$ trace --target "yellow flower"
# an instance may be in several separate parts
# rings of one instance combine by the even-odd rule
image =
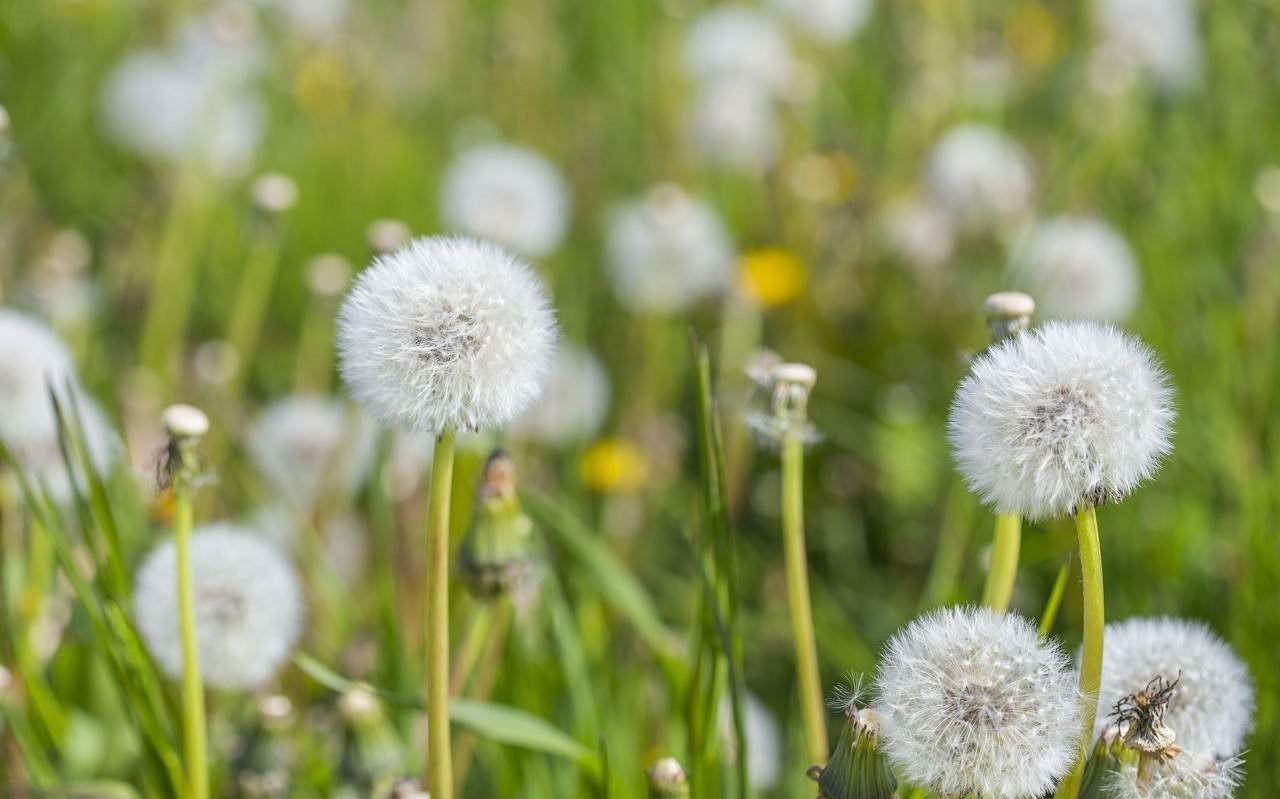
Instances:
[[[779,248],[765,248],[750,251],[743,255],[739,265],[739,287],[743,293],[765,307],[775,307],[790,302],[799,296],[805,287],[807,275],[804,264],[790,251]]]
[[[311,116],[339,114],[348,110],[351,98],[352,80],[345,63],[338,53],[322,50],[306,58],[300,65],[295,76],[294,87],[300,106]]]
[[[581,464],[581,473],[584,483],[593,490],[600,492],[632,492],[642,487],[648,477],[648,462],[644,453],[632,443],[620,438],[605,438],[596,442],[585,452]]]
[[[1013,11],[1006,20],[1004,27],[1004,38],[1008,48],[1020,62],[1032,67],[1044,67],[1055,59],[1058,47],[1058,23],[1053,13],[1042,4],[1034,2],[1025,4]]]

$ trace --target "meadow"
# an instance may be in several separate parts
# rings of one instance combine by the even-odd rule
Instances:
[[[683,0],[258,0],[224,3],[128,0],[0,1],[0,795],[176,799],[232,797],[603,797],[966,797],[1069,796],[1168,797],[1273,797],[1280,774],[1280,2],[801,0],[719,5]],[[895,697],[987,656],[1038,663],[1030,711],[1061,710],[1020,745],[1021,776],[996,785],[1007,738],[909,740],[910,704]],[[1082,412],[1063,388],[1026,404],[1011,435],[1042,468],[1013,472],[990,433],[1008,372],[1097,388]],[[1166,616],[1201,622],[1185,648],[1158,641],[1102,658],[1102,581],[1107,622]],[[1198,751],[1221,777],[1190,785],[1149,776]],[[911,649],[944,622],[973,638],[956,661],[932,661],[954,638]],[[1128,657],[1165,664],[1117,687],[1111,674]],[[1017,724],[986,703],[964,729]],[[437,291],[439,320],[396,316]],[[1081,724],[1103,737],[1077,758]]]

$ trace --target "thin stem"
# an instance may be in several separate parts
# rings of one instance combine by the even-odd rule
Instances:
[[[1078,510],[1075,517],[1079,541],[1081,572],[1083,587],[1083,642],[1080,663],[1079,689],[1082,696],[1083,710],[1082,730],[1076,762],[1070,774],[1061,782],[1055,795],[1056,799],[1077,799],[1088,757],[1096,713],[1103,661],[1104,607],[1103,577],[1099,535],[1094,505],[1089,503]]]
[[[783,531],[788,594],[796,654],[796,664],[808,757],[812,764],[824,764],[829,754],[821,683],[808,586],[803,511],[803,442],[799,436],[789,434],[784,441],[781,461],[783,478],[782,489]]]
[[[179,622],[183,660],[182,687],[184,750],[191,799],[209,799],[205,706],[195,627],[194,589],[190,553],[193,513],[189,489],[184,479],[178,479],[174,485],[173,526],[177,560],[177,586],[179,609]]]
[[[1012,594],[1016,577],[1021,535],[1021,517],[1017,514],[1002,513],[997,515],[991,554],[991,559],[982,599],[982,604],[998,612],[1003,612],[1008,609]]]
[[[426,572],[425,664],[428,735],[425,781],[432,799],[451,799],[453,790],[450,733],[448,713],[449,691],[448,587],[449,567],[449,527],[455,433],[451,428],[445,428],[437,439],[431,469],[426,536],[427,567]]]

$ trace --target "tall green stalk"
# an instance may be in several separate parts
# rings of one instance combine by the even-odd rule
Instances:
[[[426,554],[425,685],[427,708],[428,738],[424,780],[433,799],[451,799],[453,792],[450,731],[448,712],[449,690],[448,586],[449,570],[449,525],[453,467],[456,433],[450,428],[445,428],[437,439],[431,469],[426,536]]]
[[[1009,606],[1015,583],[1020,546],[1021,530],[1021,516],[1013,513],[1002,513],[997,515],[991,554],[991,558],[982,599],[983,605],[999,612],[1005,612]]]
[[[196,638],[194,592],[190,552],[190,544],[193,522],[193,512],[188,481],[180,476],[174,483],[173,526],[177,565],[177,589],[182,656],[183,660],[182,687],[184,757],[191,799],[209,799],[207,739],[203,685]]]
[[[1076,762],[1071,772],[1060,784],[1055,795],[1056,799],[1074,799],[1078,796],[1088,757],[1096,714],[1103,662],[1103,640],[1105,620],[1103,578],[1099,535],[1094,505],[1088,502],[1076,512],[1075,519],[1078,534],[1083,588],[1083,641],[1079,677],[1079,686],[1083,710],[1082,730]]]
[[[803,441],[800,435],[789,433],[784,437],[782,455],[782,505],[785,560],[788,594],[795,647],[797,673],[808,758],[814,764],[825,763],[830,751],[825,722],[824,706],[808,585],[803,510]]]

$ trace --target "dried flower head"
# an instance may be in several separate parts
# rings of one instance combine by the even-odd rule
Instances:
[[[769,16],[751,7],[742,5],[721,5],[702,14],[692,25],[686,35],[684,46],[684,61],[686,70],[695,81],[704,82],[715,80],[744,80],[767,92],[779,95],[784,92],[793,75],[793,60],[784,30]]]
[[[932,199],[965,229],[972,231],[1009,223],[1030,207],[1033,185],[1031,170],[1026,154],[1018,144],[1001,131],[979,125],[965,124],[948,130],[935,146],[929,157],[926,170],[926,184]]]
[[[997,613],[985,608],[947,608],[920,617],[891,638],[881,658],[875,683],[876,705],[881,714],[880,746],[907,780],[948,796],[976,795],[996,799],[1016,799],[1043,794],[1068,770],[1075,756],[1080,706],[1073,676],[1058,645],[1040,641],[1034,625],[1018,615]]]
[[[1167,761],[1150,761],[1143,764],[1124,764],[1107,776],[1103,786],[1103,795],[1109,799],[1230,799],[1243,778],[1240,759],[1234,757],[1220,760],[1183,750]]]
[[[1176,679],[1163,716],[1164,723],[1176,734],[1176,743],[1186,750],[1221,758],[1239,754],[1253,725],[1254,697],[1252,682],[1246,666],[1225,643],[1201,622],[1165,617],[1137,617],[1108,625],[1104,637],[1103,673],[1099,697],[1099,708],[1111,708],[1128,696],[1145,689],[1153,678]],[[1095,734],[1100,730],[1105,719],[1099,719]]]
[[[569,222],[569,194],[567,186],[556,167],[542,155],[525,147],[496,144],[485,144],[468,149],[457,157],[446,173],[441,188],[441,208],[445,224],[462,233],[492,242],[529,258],[541,258],[550,254],[561,242]]]
[[[1139,279],[1137,263],[1125,239],[1115,230],[1099,219],[1080,216],[1062,216],[1039,223],[1023,236],[1015,248],[1010,265],[1011,279],[1039,299],[1042,313],[1050,318],[1122,321],[1130,315],[1138,299]]]
[[[1151,351],[1138,340],[1110,326],[1089,322],[1053,322],[995,345],[978,358],[958,388],[947,426],[955,462],[971,489],[1000,512],[1015,512],[1033,520],[1070,512],[1083,502],[1117,501],[1153,475],[1169,450],[1174,413],[1168,379]]]
[[[343,378],[356,401],[385,426],[410,430],[473,429],[502,426],[538,399],[557,336],[554,315],[541,283],[529,267],[494,245],[460,237],[419,238],[394,254],[379,257],[359,275],[337,314],[337,340]]]
[[[1122,733],[1122,739],[1125,746],[1147,755],[1154,756],[1164,761],[1172,759],[1181,749],[1176,743],[1176,733],[1164,723],[1164,717],[1179,680],[1168,681],[1161,675],[1157,675],[1144,688],[1123,697],[1115,703],[1108,715]]]
[[[197,645],[204,680],[213,687],[253,689],[269,679],[288,656],[300,634],[303,605],[298,581],[291,564],[261,537],[250,530],[221,522],[195,530],[190,541]],[[137,571],[133,613],[141,636],[160,667],[173,678],[181,675],[183,662],[179,626],[175,545],[170,539],[152,551]]]
[[[356,491],[366,475],[373,454],[374,430],[367,417],[344,403],[317,395],[297,394],[276,401],[265,407],[250,426],[245,437],[246,450],[268,485],[299,509],[311,510],[324,497],[348,497]]]
[[[609,408],[610,388],[608,377],[598,358],[581,345],[562,342],[551,365],[543,396],[527,411],[515,419],[508,427],[509,434],[548,445],[563,445],[591,438],[600,430]]]

